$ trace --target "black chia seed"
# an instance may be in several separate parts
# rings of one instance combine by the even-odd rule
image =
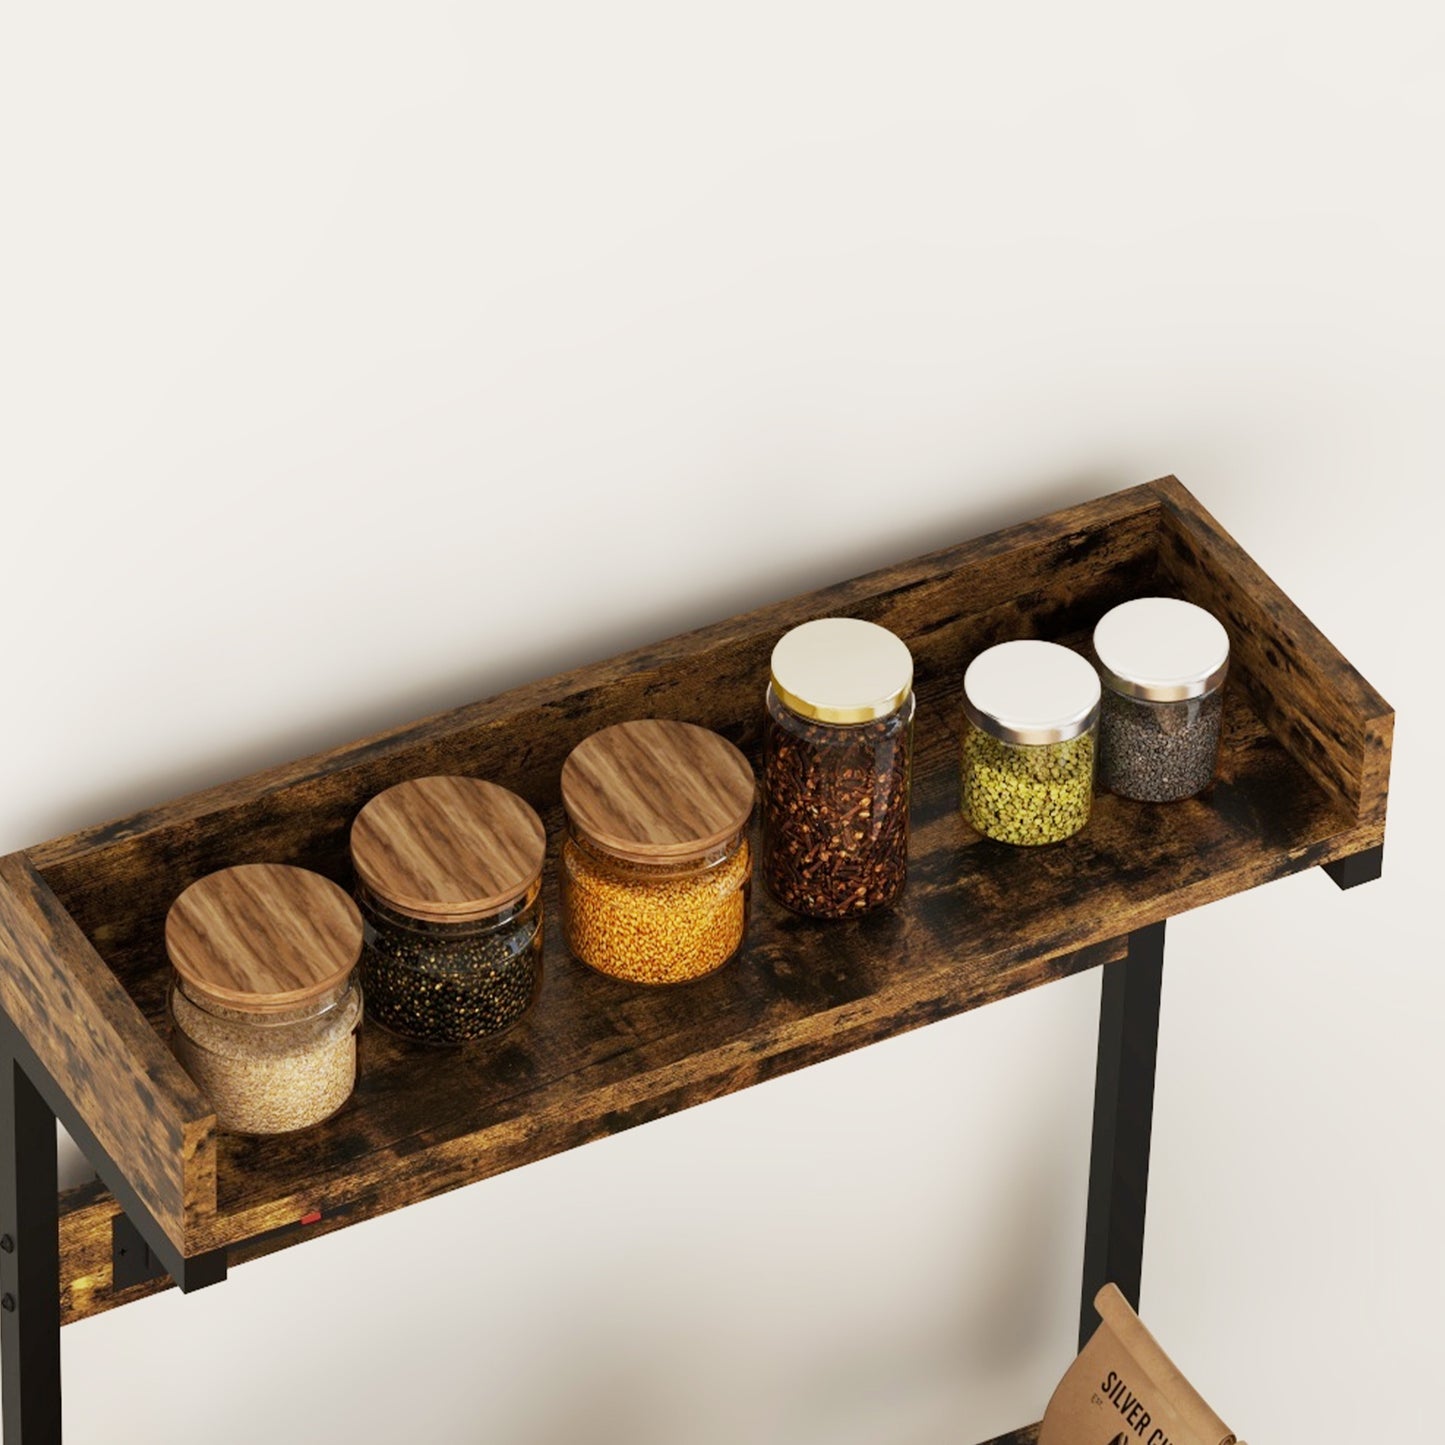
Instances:
[[[1168,702],[1156,702],[1122,695],[1105,686],[1102,693],[1100,734],[1102,786],[1127,799],[1149,802],[1170,802],[1194,796],[1212,783],[1216,767],[1222,712],[1223,686],[1197,698]]]
[[[435,924],[411,919],[401,928],[368,919],[360,969],[367,1017],[408,1040],[441,1044],[464,1043],[502,1032],[520,1019],[529,1009],[541,983],[543,929],[539,910],[529,910],[511,923],[480,934],[473,925]]]

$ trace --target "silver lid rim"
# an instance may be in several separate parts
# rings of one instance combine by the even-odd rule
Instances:
[[[1008,724],[979,709],[965,696],[963,707],[968,721],[980,730],[997,740],[1016,746],[1043,746],[1072,740],[1092,730],[1099,718],[1099,704],[1095,703],[1082,717],[1047,727]]]
[[[1098,667],[1104,685],[1120,696],[1152,702],[1175,702],[1200,698],[1217,690],[1225,680],[1230,662],[1227,656],[1221,665],[1203,677],[1167,683],[1144,682],[1115,673],[1100,661]]]

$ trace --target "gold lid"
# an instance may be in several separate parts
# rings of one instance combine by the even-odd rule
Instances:
[[[904,705],[912,691],[913,661],[907,645],[888,629],[860,619],[836,617],[812,620],[790,630],[777,642],[771,657],[771,680],[775,693],[789,710],[807,719],[830,724],[858,724],[888,716]]]

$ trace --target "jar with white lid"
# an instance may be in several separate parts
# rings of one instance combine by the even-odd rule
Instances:
[[[1110,610],[1096,625],[1093,642],[1103,682],[1100,767],[1103,786],[1120,797],[1147,802],[1168,802],[1192,797],[1210,785],[1216,772],[1230,643],[1226,628],[1208,611],[1181,599],[1153,597],[1130,600]]]
[[[308,870],[281,864],[244,864],[217,871],[191,884],[171,906],[165,924],[165,945],[175,971],[168,1000],[173,1052],[212,1104],[221,1128],[252,1136],[285,1133],[317,1124],[341,1109],[353,1092],[357,1067],[356,1033],[362,1018],[362,995],[353,975],[362,946],[362,920],[355,904],[337,884]]]
[[[880,625],[853,618],[822,618],[794,627],[775,645],[765,702],[762,853],[764,878],[772,895],[789,909],[813,917],[838,918],[861,915],[894,903],[907,883],[910,774],[915,705],[912,656],[904,641]]]
[[[967,821],[984,836],[1025,847],[1058,842],[1080,831],[1091,814],[1095,767],[1095,750],[1101,691],[1096,671],[1084,658],[1062,645],[1040,640],[1019,640],[996,645],[977,655],[964,677],[964,723],[961,747],[961,807]]]

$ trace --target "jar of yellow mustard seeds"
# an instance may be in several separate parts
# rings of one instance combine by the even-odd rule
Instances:
[[[559,870],[562,923],[568,947],[577,958],[603,974],[635,983],[655,985],[688,982],[716,971],[740,950],[748,924],[752,859],[747,830],[756,788],[748,760],[730,742],[702,727],[670,720],[648,719],[615,724],[586,739],[569,756],[562,771],[561,794],[568,821]]]

